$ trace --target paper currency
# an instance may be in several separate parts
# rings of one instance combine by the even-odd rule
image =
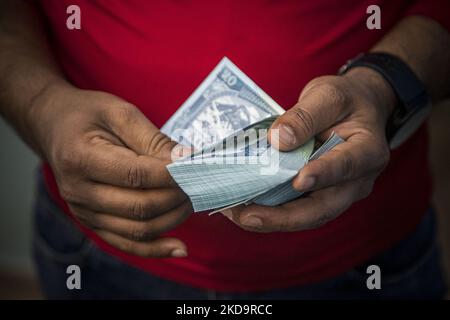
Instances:
[[[195,91],[160,130],[176,141],[185,145],[191,145],[197,149],[201,149],[206,146],[212,144],[225,138],[234,132],[272,115],[280,115],[286,111],[281,107],[231,62],[228,58],[224,57],[220,62]]]
[[[324,143],[318,147],[313,138],[295,151],[281,152],[269,143],[267,137],[268,131],[273,121],[285,111],[230,61],[225,57],[219,64],[164,126],[161,131],[181,144],[193,146],[197,151],[190,156],[177,160],[166,167],[176,182],[190,198],[195,212],[210,210],[218,210],[244,203],[254,203],[271,206],[278,205],[299,197],[301,193],[292,188],[291,180],[306,164],[344,140],[334,134]]]

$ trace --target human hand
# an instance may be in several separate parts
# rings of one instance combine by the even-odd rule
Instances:
[[[343,76],[325,76],[314,79],[304,88],[297,104],[276,120],[271,129],[279,129],[279,143],[273,144],[283,151],[293,150],[315,136],[323,142],[333,131],[346,140],[318,159],[307,164],[292,181],[293,187],[297,190],[308,193],[302,198],[274,207],[257,205],[239,206],[223,212],[224,215],[246,230],[259,232],[296,231],[316,228],[337,217],[355,202],[368,196],[371,192],[375,180],[389,161],[390,154],[385,135],[385,128],[388,117],[395,104],[395,96],[392,90],[382,77],[373,70],[366,68],[354,68]]]
[[[183,222],[192,213],[192,207],[186,196],[175,184],[165,167],[170,161],[175,143],[162,133],[134,106],[115,96],[102,92],[82,90],[65,86],[49,89],[35,101],[30,112],[32,126],[42,153],[49,163],[55,175],[60,192],[75,217],[83,224],[91,228],[108,243],[128,253],[149,257],[182,257],[187,255],[186,245],[178,239],[158,236]]]

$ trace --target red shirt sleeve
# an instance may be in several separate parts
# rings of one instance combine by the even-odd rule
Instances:
[[[418,15],[424,16],[433,19],[450,32],[450,0],[417,0],[413,1],[410,7],[406,12],[405,16]]]

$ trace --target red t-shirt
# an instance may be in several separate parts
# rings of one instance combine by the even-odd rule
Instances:
[[[162,126],[208,74],[223,56],[227,56],[276,101],[286,109],[294,105],[303,86],[314,77],[334,73],[348,59],[368,50],[405,15],[418,13],[432,16],[443,24],[448,20],[448,3],[433,7],[434,2],[356,0],[332,1],[321,0],[309,1],[178,1],[40,0],[49,24],[49,31],[56,56],[69,80],[77,87],[110,92],[135,104],[156,126]],[[226,291],[251,291],[296,285],[320,280],[340,274],[387,248],[413,230],[430,204],[430,179],[428,170],[426,133],[423,127],[406,143],[392,154],[390,164],[377,181],[370,197],[357,203],[335,220],[316,230],[298,232],[261,234],[244,231],[221,215],[194,214],[183,224],[167,234],[180,238],[187,244],[189,256],[185,258],[148,259],[126,254],[100,240],[92,231],[80,226],[84,233],[102,249],[128,263],[158,276],[198,287]],[[366,29],[366,7],[375,3],[381,7],[382,30]],[[81,7],[81,30],[67,30],[66,25],[66,8],[73,3]],[[66,212],[70,213],[60,196],[50,168],[44,163],[45,179],[50,193]]]

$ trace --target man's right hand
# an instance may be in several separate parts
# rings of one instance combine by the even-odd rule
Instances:
[[[184,221],[192,211],[191,205],[185,194],[175,184],[165,167],[171,161],[171,152],[175,143],[162,133],[134,106],[115,96],[102,92],[82,90],[65,86],[49,87],[34,101],[28,113],[30,128],[35,135],[35,141],[54,172],[61,195],[68,204],[71,211],[80,222],[91,228],[108,243],[128,253],[149,257],[183,257],[187,255],[186,245],[178,239],[158,236]]]

